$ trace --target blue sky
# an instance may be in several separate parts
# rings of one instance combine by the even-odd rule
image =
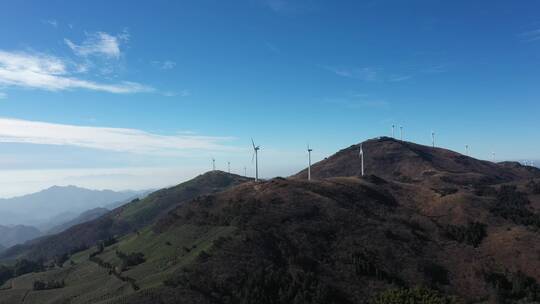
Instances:
[[[192,1],[16,1],[0,3],[0,171],[0,197],[26,193],[56,184],[74,184],[87,187],[120,189],[157,187],[174,184],[211,168],[210,158],[215,157],[219,168],[224,169],[229,160],[234,172],[252,174],[250,136],[261,145],[261,175],[267,177],[292,174],[306,165],[305,145],[310,142],[317,161],[344,147],[372,137],[390,134],[392,124],[404,126],[405,139],[429,145],[431,129],[436,132],[438,145],[462,152],[469,143],[473,157],[488,159],[494,151],[498,160],[539,159],[540,95],[540,4],[536,1],[388,1],[257,0],[215,1]]]

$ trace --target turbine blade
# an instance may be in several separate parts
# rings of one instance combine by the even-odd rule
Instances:
[[[253,138],[251,138],[253,148],[256,149],[256,146],[255,146]]]
[[[255,155],[255,150],[252,154],[252,162],[251,160],[252,164],[254,163]]]

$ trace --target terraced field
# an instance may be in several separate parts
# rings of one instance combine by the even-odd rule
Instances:
[[[235,228],[229,227],[207,227],[184,225],[166,232],[158,234],[153,232],[150,228],[125,236],[116,243],[105,248],[103,252],[95,256],[100,260],[113,266],[114,269],[119,269],[122,261],[117,255],[117,250],[125,254],[140,252],[144,254],[145,262],[128,268],[121,272],[117,270],[118,275],[114,275],[110,269],[99,265],[89,259],[90,254],[96,251],[95,247],[78,253],[72,256],[63,266],[43,272],[24,275],[8,281],[0,289],[0,304],[31,303],[41,304],[54,303],[122,303],[126,301],[126,296],[136,293],[151,293],[153,288],[161,286],[168,277],[180,268],[189,264],[203,252],[211,252],[214,240],[234,233]],[[34,291],[33,285],[36,280],[47,281],[65,281],[65,287],[57,289]],[[123,281],[121,277],[133,279],[139,289],[134,288],[129,282]]]

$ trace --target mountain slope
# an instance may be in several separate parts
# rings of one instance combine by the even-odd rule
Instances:
[[[248,178],[219,171],[215,171],[201,175],[191,180],[173,187],[157,191],[140,200],[136,199],[96,219],[72,227],[58,234],[35,240],[27,244],[16,246],[5,251],[0,255],[0,259],[11,259],[23,257],[34,259],[47,258],[95,245],[98,241],[126,234],[150,224],[176,206],[192,199],[200,195],[214,193],[250,180]]]
[[[61,232],[73,226],[93,220],[109,212],[110,210],[103,208],[95,208],[84,212],[75,218],[71,220],[56,226],[47,231],[47,234],[56,234]]]

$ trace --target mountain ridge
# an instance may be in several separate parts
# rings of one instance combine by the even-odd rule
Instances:
[[[44,272],[14,278],[3,285],[16,287],[0,291],[0,297],[26,294],[25,303],[53,303],[49,297],[59,301],[70,299],[75,303],[177,303],[179,298],[186,303],[256,303],[260,304],[317,303],[370,303],[381,297],[391,298],[400,293],[425,293],[433,303],[532,303],[540,301],[540,262],[537,258],[540,246],[540,170],[511,163],[496,164],[467,157],[453,151],[380,138],[363,143],[369,168],[365,176],[359,176],[358,144],[342,150],[313,166],[311,182],[306,179],[304,170],[289,178],[275,178],[259,182],[221,172],[209,172],[180,185],[155,192],[143,200],[133,202],[87,224],[78,225],[53,238],[48,238],[36,247],[19,247],[21,254],[10,247],[1,257],[54,258],[53,254],[41,255],[60,239],[72,243],[85,238],[85,233],[106,237],[112,235],[99,228],[123,224],[122,219],[134,220],[141,226],[130,226],[121,237],[89,247],[67,256],[68,261]],[[45,292],[31,290],[35,278],[47,280],[66,280],[65,287]],[[49,253],[60,254],[68,248],[60,247]],[[105,280],[112,286],[103,288]]]
[[[55,217],[67,212],[71,213],[75,216],[82,212],[92,208],[101,207],[117,201],[121,201],[139,194],[135,191],[117,192],[110,190],[93,190],[72,186],[54,186],[38,192],[12,198],[6,198],[0,199],[0,220],[4,225],[13,224],[15,225],[20,224],[38,226],[45,226],[50,225],[49,221]],[[39,212],[34,211],[39,210]]]

